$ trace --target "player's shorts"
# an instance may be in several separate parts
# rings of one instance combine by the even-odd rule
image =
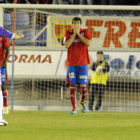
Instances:
[[[0,68],[0,86],[2,86],[2,82],[1,73],[1,66]]]
[[[1,73],[2,83],[8,83],[7,68],[1,68]]]
[[[68,74],[68,83],[71,84],[82,84],[87,85],[88,83],[88,69],[87,65],[82,65],[78,66],[68,66],[68,72],[67,70]]]

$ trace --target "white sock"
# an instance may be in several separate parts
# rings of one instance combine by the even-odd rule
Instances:
[[[3,109],[3,95],[1,90],[0,92],[0,123],[3,119],[3,113],[2,115]]]

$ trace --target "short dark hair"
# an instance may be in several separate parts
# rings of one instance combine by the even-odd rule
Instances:
[[[103,51],[97,51],[97,54],[104,54]]]
[[[75,17],[72,19],[72,23],[73,25],[73,21],[80,21],[81,25],[82,23],[82,22],[81,18],[77,17]]]

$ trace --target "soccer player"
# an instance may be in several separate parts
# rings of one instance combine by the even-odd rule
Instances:
[[[89,46],[91,42],[91,38],[88,29],[81,29],[82,20],[78,17],[74,17],[72,20],[72,24],[73,28],[72,30],[66,31],[64,39],[64,44],[67,49],[68,49],[67,54],[68,63],[69,63],[67,74],[68,82],[70,85],[70,96],[72,107],[73,107],[72,112],[69,113],[72,114],[77,114],[76,99],[76,84],[80,84],[80,89],[81,101],[80,99],[81,109],[84,114],[86,111],[85,99],[87,94],[88,75],[88,69],[87,65],[89,64],[90,60],[89,61],[88,46]]]
[[[97,92],[98,96],[98,99],[97,104],[95,108],[96,112],[97,111],[100,109],[102,102],[102,98],[104,93],[107,80],[107,73],[108,73],[110,69],[109,65],[107,61],[103,60],[104,56],[103,51],[98,51],[97,54],[97,60],[94,62],[93,63],[92,67],[93,73],[91,79],[91,84],[92,92],[89,99],[89,110],[92,111],[93,111],[93,107],[94,97]]]
[[[1,37],[0,40],[0,126],[4,126],[8,125],[8,122],[3,119],[3,112],[2,114],[3,110],[3,101],[2,86],[2,82],[1,71],[2,63],[4,66],[3,61],[3,52],[2,54],[3,50],[3,46],[2,48],[3,42],[3,37]],[[0,36],[2,36],[12,39],[19,39],[24,37],[25,36],[21,33],[19,34],[15,34],[4,29],[5,28],[0,27]]]
[[[10,39],[19,39],[24,37],[25,36],[21,33],[18,34],[10,32],[11,31],[6,30],[0,26],[0,36],[2,36],[6,37]]]
[[[3,102],[3,114],[8,114],[9,112],[9,110],[7,102],[8,95],[8,91],[6,87],[6,83],[8,82],[7,71],[7,60],[10,53],[10,47],[9,43],[8,38],[4,37],[0,37],[0,41],[1,45],[0,44],[1,50],[0,48],[1,53],[0,54],[2,54],[0,58],[3,63],[2,64],[1,70],[2,80],[2,86],[3,100],[4,104]]]
[[[4,105],[5,109],[8,109],[4,112],[7,113],[9,113],[8,106],[6,102],[7,102],[7,94],[8,94],[5,88],[5,82],[6,78],[2,76],[5,76],[5,73],[7,61],[10,49],[9,51],[10,44],[9,46],[8,38],[0,36],[0,126],[2,125],[6,125],[9,123],[7,122],[3,119],[2,110],[3,112],[3,107]],[[3,105],[3,101],[5,102]],[[2,92],[3,90],[3,94]],[[4,96],[4,100],[3,98]]]

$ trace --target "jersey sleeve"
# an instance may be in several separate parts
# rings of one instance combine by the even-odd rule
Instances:
[[[63,42],[65,43],[70,37],[70,35],[68,31],[66,31],[65,34]]]
[[[90,40],[91,40],[91,37],[89,32],[88,29],[85,29],[84,37]]]
[[[0,36],[2,36],[12,39],[14,38],[15,34],[9,31],[4,29],[5,28],[0,27]]]
[[[8,39],[9,38],[3,38],[3,47],[5,48],[9,48],[10,46]]]

